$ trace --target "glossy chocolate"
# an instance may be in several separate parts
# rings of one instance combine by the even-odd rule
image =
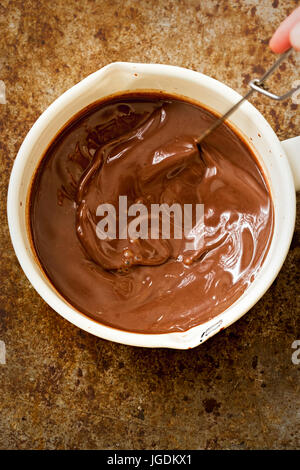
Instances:
[[[264,260],[272,236],[273,224],[273,205],[264,177],[250,149],[225,123],[207,139],[200,155],[194,141],[211,122],[214,116],[199,106],[167,96],[148,93],[134,96],[125,95],[99,104],[76,117],[55,140],[46,153],[35,177],[30,200],[30,222],[34,246],[42,267],[55,287],[66,300],[80,311],[103,324],[129,331],[147,333],[163,333],[187,330],[216,316],[233,303],[254,279]],[[141,203],[150,208],[150,204],[204,204],[205,233],[201,247],[194,251],[187,249],[187,239],[151,240],[132,239],[100,240],[96,234],[96,226],[100,218],[95,215],[99,204],[110,203],[117,207],[119,195],[127,196],[128,204]]]

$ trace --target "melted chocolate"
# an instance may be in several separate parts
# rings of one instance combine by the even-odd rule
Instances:
[[[46,153],[35,177],[30,200],[30,218],[33,243],[40,262],[49,279],[64,298],[80,311],[104,324],[124,330],[146,333],[163,333],[187,330],[216,316],[233,303],[254,279],[262,264],[269,246],[273,228],[273,205],[264,177],[250,149],[225,123],[205,141],[200,156],[194,141],[215,117],[199,106],[164,95],[158,96],[150,93],[132,96],[126,95],[101,103],[77,116],[54,141]],[[177,240],[171,232],[171,239],[130,239],[100,240],[96,234],[96,226],[100,218],[95,215],[99,204],[108,203],[118,207],[119,195],[127,196],[128,206],[134,203],[142,203],[150,209],[150,204],[204,204],[205,233],[201,247],[194,251],[187,249],[187,239]]]

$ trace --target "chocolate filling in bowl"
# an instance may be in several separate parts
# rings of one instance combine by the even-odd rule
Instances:
[[[150,93],[124,94],[96,104],[84,110],[72,120],[54,140],[46,152],[34,177],[30,198],[29,213],[32,241],[41,266],[56,289],[68,302],[81,312],[103,324],[127,331],[143,333],[162,333],[183,331],[211,319],[229,307],[245,290],[254,279],[264,260],[272,237],[274,213],[270,192],[261,169],[251,149],[228,125],[224,124],[206,139],[200,154],[194,141],[215,118],[212,113],[193,103],[169,95]],[[150,238],[143,239],[117,233],[114,239],[100,239],[96,229],[101,218],[97,211],[98,205],[109,204],[118,209],[120,196],[126,196],[127,205],[140,204],[150,210],[156,204],[202,206],[204,210],[203,242],[193,250],[187,237],[176,238],[174,218],[169,238]],[[124,215],[116,211],[117,226]],[[129,223],[134,218],[125,213]]]

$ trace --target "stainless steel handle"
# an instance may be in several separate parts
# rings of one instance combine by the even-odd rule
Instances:
[[[279,66],[291,53],[293,49],[291,48],[282,54],[279,58],[273,65],[260,79],[256,78],[249,82],[249,86],[254,90],[274,100],[278,101],[282,101],[290,97],[295,92],[300,89],[300,85],[290,90],[286,93],[282,95],[278,95],[273,93],[269,91],[264,82]]]

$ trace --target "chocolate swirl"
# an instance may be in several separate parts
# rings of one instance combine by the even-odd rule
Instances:
[[[266,255],[273,230],[273,208],[271,198],[263,176],[249,147],[225,124],[213,135],[208,138],[200,155],[195,144],[195,139],[214,117],[207,111],[192,104],[174,99],[148,94],[120,98],[99,105],[76,118],[49,148],[37,173],[32,191],[30,216],[33,239],[37,254],[48,276],[58,290],[69,302],[81,311],[104,324],[131,331],[158,333],[185,330],[214,317],[234,302],[254,279]],[[111,204],[117,208],[120,195],[127,197],[127,204],[142,204],[148,208],[149,228],[152,204],[204,204],[205,233],[201,247],[191,251],[187,238],[175,239],[172,225],[170,239],[142,239],[129,237],[101,240],[97,235],[97,207],[101,204]]]

